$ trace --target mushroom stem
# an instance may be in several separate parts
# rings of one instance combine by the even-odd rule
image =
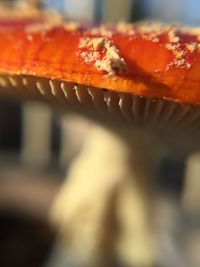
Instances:
[[[200,213],[200,194],[199,190],[200,184],[199,174],[200,168],[200,153],[198,152],[193,152],[192,154],[188,156],[186,167],[185,180],[185,184],[183,194],[182,203],[183,201],[183,206],[187,213],[192,215],[194,219],[194,217],[198,217]]]
[[[153,147],[149,137],[144,140],[144,134],[128,129],[122,132],[124,134],[117,135],[106,128],[99,126],[95,126],[91,131],[90,136],[87,140],[82,151],[74,161],[67,175],[66,181],[62,187],[53,206],[51,215],[52,219],[58,226],[69,258],[76,262],[76,266],[113,266],[116,259],[120,262],[128,264],[128,266],[152,266],[154,256],[152,249],[152,227],[151,229],[153,199],[152,192],[153,177],[152,172]]]

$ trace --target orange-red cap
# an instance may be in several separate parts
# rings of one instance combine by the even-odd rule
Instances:
[[[55,15],[47,15],[47,12],[45,16],[34,16],[32,21],[30,18],[10,18],[0,17],[0,73],[4,74],[25,75],[55,79],[72,82],[83,85],[91,86],[102,89],[102,88],[115,91],[132,93],[138,95],[162,99],[169,99],[180,102],[196,104],[200,104],[200,31],[197,29],[180,29],[173,26],[162,25],[158,23],[147,23],[139,25],[119,23],[115,25],[108,25],[94,26],[66,21],[62,18]]]

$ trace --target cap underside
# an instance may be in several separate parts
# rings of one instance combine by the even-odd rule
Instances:
[[[69,109],[76,110],[81,113],[101,115],[112,118],[112,117],[129,122],[134,124],[155,125],[161,128],[167,125],[168,127],[179,126],[186,127],[191,126],[200,127],[200,106],[195,106],[187,104],[182,104],[167,100],[161,99],[153,99],[134,95],[130,93],[120,93],[103,89],[85,86],[63,81],[23,75],[0,75],[0,95],[11,97],[22,100],[37,100],[46,102],[64,109]]]

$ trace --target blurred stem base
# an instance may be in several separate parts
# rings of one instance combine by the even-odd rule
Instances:
[[[136,266],[149,267],[153,266],[155,260],[154,245],[153,222],[154,198],[153,194],[154,182],[154,151],[155,145],[152,137],[148,134],[142,131],[124,126],[117,131],[95,125],[91,130],[82,150],[72,164],[68,173],[65,181],[55,201],[51,211],[51,219],[55,225],[59,228],[60,238],[70,262],[72,262],[72,266],[84,266],[89,267],[104,266],[116,266],[116,262],[126,266]]]

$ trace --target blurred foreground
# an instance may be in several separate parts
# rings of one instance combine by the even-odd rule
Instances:
[[[20,160],[18,154],[12,152],[1,153],[0,164],[0,248],[0,266],[5,267],[32,266],[37,267],[54,267],[75,266],[65,247],[57,240],[56,235],[62,240],[60,228],[55,228],[49,216],[53,204],[64,184],[65,179],[65,168],[62,166],[68,166],[71,160],[78,152],[89,135],[91,130],[91,124],[81,118],[72,116],[68,116],[60,120],[56,119],[56,123],[53,124],[58,139],[58,132],[63,131],[68,133],[66,139],[65,144],[71,144],[65,153],[57,147],[60,142],[54,143],[54,150],[57,156],[62,151],[62,157],[57,157],[60,161],[57,160],[53,157],[48,164],[44,161],[41,165],[31,157],[31,150],[30,149],[28,161],[25,160],[23,152]],[[192,155],[185,166],[185,159],[178,156],[172,155],[167,151],[163,151],[163,155],[157,165],[157,177],[155,177],[156,184],[154,189],[155,207],[153,212],[150,216],[153,221],[155,226],[151,228],[156,238],[156,242],[155,246],[156,254],[157,266],[163,267],[167,266],[182,267],[186,266],[196,267],[200,267],[200,213],[199,170],[200,157],[198,153]],[[67,208],[76,204],[74,203],[66,203],[68,196],[67,194],[60,208],[63,215],[63,219]],[[110,226],[110,221],[107,224],[103,223],[104,230],[108,238],[113,230]],[[87,213],[87,209],[76,214],[79,224],[86,224],[82,220],[83,214]],[[93,200],[98,205],[103,201],[102,194],[96,194]],[[90,192],[100,189],[98,184],[94,177],[94,184],[89,186]],[[134,216],[140,220],[141,216],[136,209],[132,209]],[[77,192],[77,199],[81,197],[81,192]],[[133,247],[125,247],[131,253]],[[84,184],[79,185],[83,187],[87,186],[87,180]],[[89,220],[87,223],[88,227],[93,224]],[[88,169],[88,174],[92,170]],[[79,255],[74,255],[78,259]],[[89,234],[88,238],[92,238]]]

